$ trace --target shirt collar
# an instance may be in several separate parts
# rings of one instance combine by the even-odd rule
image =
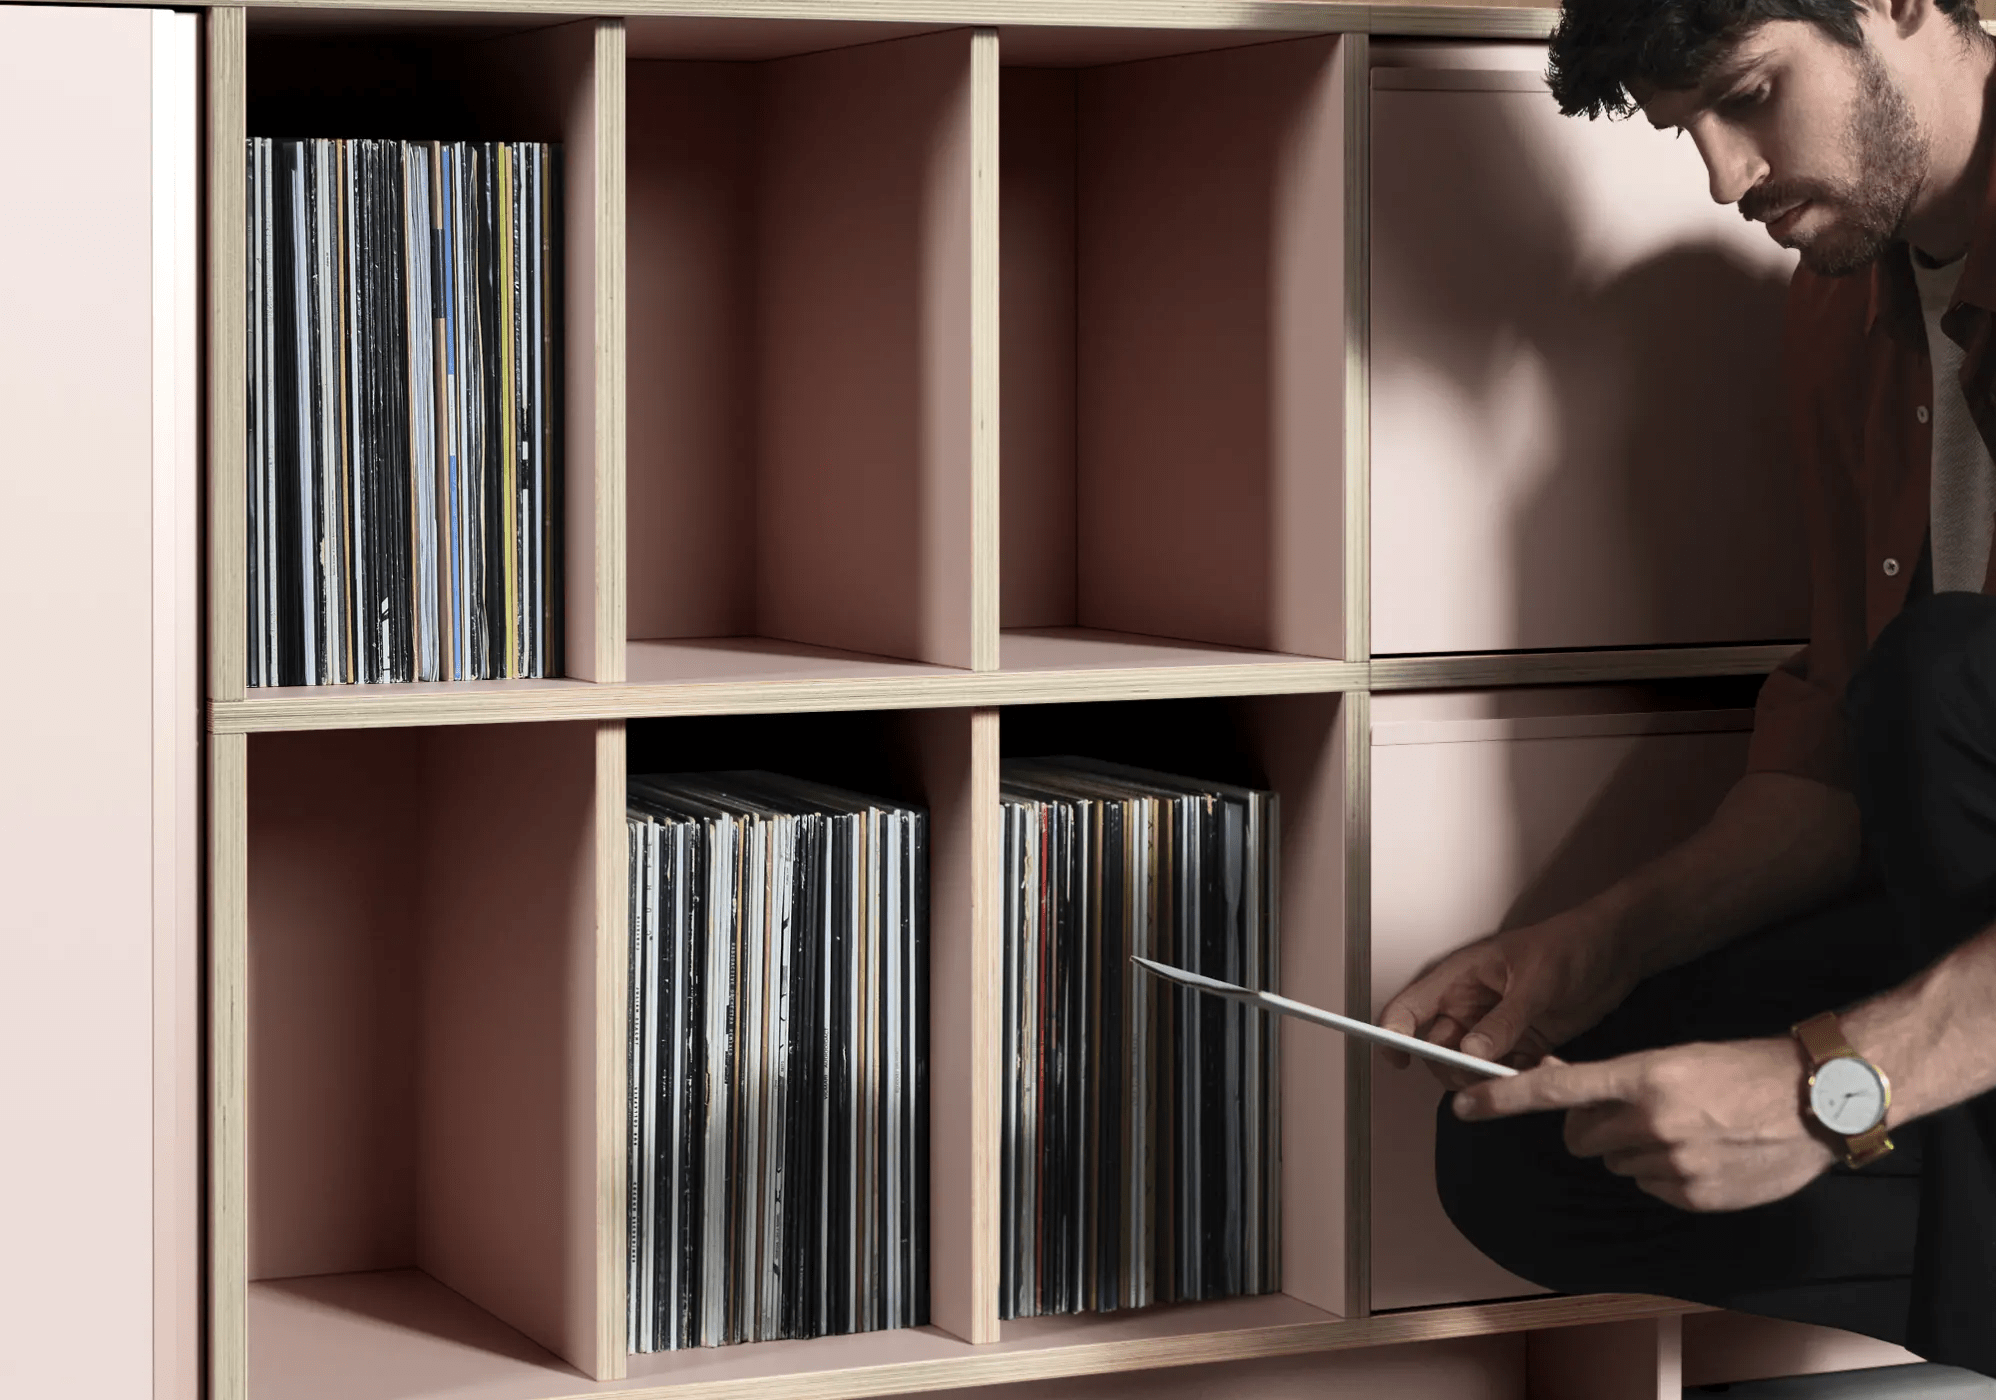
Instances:
[[[1866,325],[1867,334],[1883,318],[1892,329],[1924,335],[1917,285],[1912,272],[1910,251],[1904,242],[1896,242],[1871,264],[1870,300]],[[1954,298],[1956,304],[1966,303],[1996,313],[1996,148],[1992,149],[1985,185],[1984,205],[1976,220],[1964,267]]]

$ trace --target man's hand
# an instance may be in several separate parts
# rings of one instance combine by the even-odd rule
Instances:
[[[1452,953],[1420,975],[1388,1003],[1380,1017],[1381,1026],[1475,1055],[1523,1067],[1535,1064],[1553,1048],[1596,1023],[1623,999],[1635,979],[1615,959],[1613,939],[1599,922],[1577,911],[1536,925],[1486,937]],[[1461,1089],[1479,1077],[1431,1062],[1429,1067],[1447,1087]],[[1382,1051],[1388,1062],[1404,1068],[1410,1057],[1399,1051]]]
[[[1565,1144],[1576,1156],[1599,1156],[1608,1170],[1633,1179],[1641,1190],[1688,1211],[1740,1210],[1789,1196],[1829,1168],[1837,1158],[1832,1146],[1805,1122],[1801,1090],[1805,1065],[1797,1045],[1785,1038],[1695,1045],[1642,1052],[1600,1062],[1569,1065],[1553,1058],[1514,1078],[1484,1082],[1455,1095],[1456,1115],[1470,1121],[1537,1111],[1566,1110]]]

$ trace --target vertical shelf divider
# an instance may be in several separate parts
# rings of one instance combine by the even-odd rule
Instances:
[[[1370,38],[1355,32],[1339,40],[1339,76],[1343,89],[1343,262],[1344,352],[1342,472],[1343,476],[1344,658],[1358,662],[1370,659],[1370,419],[1369,412],[1370,260]],[[1348,694],[1341,712],[1345,787],[1345,985],[1347,1014],[1370,1020],[1371,795],[1370,691]],[[1371,1053],[1362,1049],[1346,1056],[1345,1112],[1346,1168],[1346,1315],[1370,1316],[1370,1133]]]
[[[1370,36],[1357,32],[1341,38],[1339,61],[1344,94],[1344,381],[1343,390],[1344,660],[1370,660],[1370,386],[1369,363],[1370,319]]]
[[[248,1389],[247,1285],[248,1259],[248,1166],[247,1155],[248,1051],[247,987],[248,983],[248,736],[240,734],[208,735],[208,1018],[209,1032],[208,1173],[208,1394],[212,1400],[246,1400]]]
[[[1000,954],[999,949],[999,711],[939,710],[908,714],[917,767],[931,810],[929,1079],[930,1165],[930,1317],[933,1325],[974,1345],[998,1341],[999,1221]]]
[[[626,1100],[623,1095],[626,926],[623,725],[455,726],[431,730],[423,740],[422,970],[418,996],[418,1265],[428,1274],[600,1382],[625,1375],[622,1256]]]
[[[206,415],[207,499],[207,688],[211,700],[234,701],[244,698],[246,679],[246,353],[246,243],[247,23],[243,6],[225,6],[208,9],[205,23],[207,315]]]
[[[592,833],[596,865],[595,1114],[595,1255],[598,1267],[595,1283],[595,1365],[591,1373],[599,1379],[623,1379],[627,1373],[628,1156],[629,1112],[628,1057],[630,975],[629,934],[629,859],[626,835],[627,731],[623,722],[608,722],[595,727],[595,809]]]
[[[556,39],[562,78],[560,124],[565,152],[566,325],[565,396],[565,673],[572,677],[606,683],[623,681],[625,662],[625,359],[626,38],[622,19],[599,19],[566,26]],[[531,33],[501,42],[525,47],[546,41]]]
[[[1344,914],[1346,1015],[1371,1020],[1371,783],[1370,692],[1357,690],[1345,696],[1341,710],[1343,775],[1345,900]],[[1352,1046],[1345,1062],[1345,1244],[1345,1316],[1371,1316],[1371,1192],[1370,1121],[1372,1055],[1369,1050]]]
[[[972,670],[996,670],[1000,663],[1000,438],[1001,412],[1000,267],[999,37],[996,30],[980,29],[973,33],[971,52],[971,369]]]
[[[1240,703],[1252,751],[1268,783],[1282,795],[1278,908],[1282,931],[1277,984],[1285,995],[1332,1008],[1349,1004],[1353,896],[1351,862],[1355,825],[1352,735],[1364,723],[1353,719],[1355,695],[1303,694],[1260,697]],[[1352,1242],[1359,1225],[1351,1210],[1354,1164],[1351,1105],[1352,1065],[1363,1058],[1344,1038],[1286,1018],[1280,1024],[1281,1162],[1280,1291],[1318,1309],[1341,1316],[1356,1316],[1361,1296],[1353,1288]]]

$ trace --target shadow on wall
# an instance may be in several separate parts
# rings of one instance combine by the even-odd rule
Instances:
[[[1379,654],[1761,641],[1799,637],[1806,624],[1806,573],[1782,426],[1777,366],[1787,258],[1710,202],[1696,154],[1640,123],[1558,118],[1545,95],[1502,73],[1489,90],[1384,87],[1375,93],[1373,292],[1375,652]]]

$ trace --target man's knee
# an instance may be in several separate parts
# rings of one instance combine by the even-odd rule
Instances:
[[[1987,739],[1996,705],[1996,597],[1950,591],[1933,596],[1903,611],[1881,633],[1847,690],[1846,707],[1860,749],[1904,748],[1933,737]]]

